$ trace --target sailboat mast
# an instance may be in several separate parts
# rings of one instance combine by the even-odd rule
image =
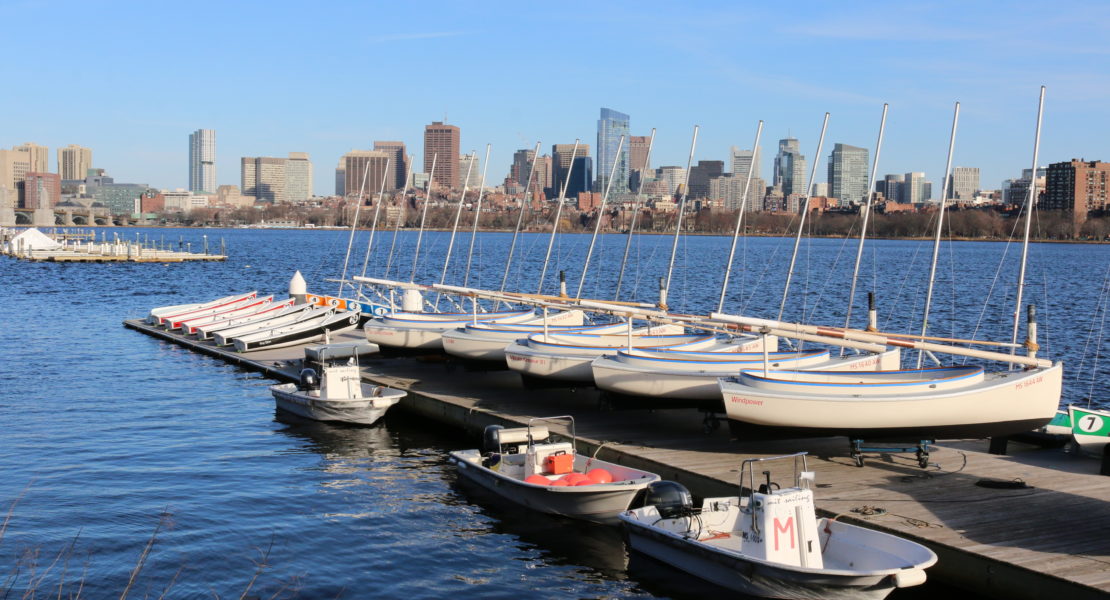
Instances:
[[[619,300],[620,292],[621,288],[633,237],[639,215],[642,210],[644,197],[642,175],[640,185],[637,193],[637,197],[632,217],[627,236],[623,259],[622,260],[615,291],[614,300]],[[642,173],[646,172],[650,164],[650,158],[656,132],[656,128],[653,128],[650,136]]]
[[[722,284],[717,311],[722,312],[731,272],[738,239],[742,226],[743,217],[747,209],[748,196],[754,169],[764,122],[760,120],[758,124],[752,152],[752,158],[750,162],[737,218],[729,255],[726,265],[726,270]]]
[[[559,196],[553,226],[539,280],[537,294],[542,293],[542,288],[549,262],[556,234],[558,229],[561,213],[565,200],[565,196],[574,167],[574,162],[576,158],[580,140],[576,139],[566,177]]]
[[[865,205],[864,204],[860,236],[851,283],[845,319],[845,328],[849,327],[857,284],[863,250],[876,187],[877,167],[880,157],[885,128],[885,123],[888,111],[888,104],[884,102],[880,127],[876,144]]]
[[[816,154],[810,176],[805,190],[801,216],[791,259],[787,273],[787,277],[780,305],[779,319],[781,320],[787,300],[804,226],[809,210],[809,200],[814,178],[821,159],[823,144],[827,129],[830,113],[826,111],[824,118]]]
[[[621,135],[616,152],[616,159],[614,160],[610,175],[599,207],[597,219],[585,261],[575,298],[580,298],[583,290],[584,284],[597,237],[599,233],[602,218],[619,162],[619,158],[625,141],[625,136]]]
[[[389,172],[390,159],[387,158],[382,175],[382,179],[378,197],[375,207],[374,215],[372,220],[369,238],[362,268],[360,275],[365,276],[369,258],[371,254],[374,239],[382,205],[384,202],[384,192],[387,178],[386,176]],[[361,292],[362,286],[360,282],[356,295],[356,299]]]
[[[472,152],[468,161],[468,169],[464,180],[464,184],[457,208],[448,247],[445,256],[444,265],[441,273],[440,284],[444,284],[452,253],[454,243],[461,214],[462,207],[465,201],[465,195],[468,190],[469,180],[473,165],[473,159],[476,154]],[[441,294],[437,294],[435,305],[437,308]]]
[[[438,153],[434,153],[426,189],[424,206],[423,207],[418,236],[415,246],[414,256],[410,278],[410,283],[414,282],[417,268],[421,245],[422,238],[427,214],[428,206],[431,200],[431,194],[435,181],[434,176]]]
[[[369,160],[364,167],[364,171],[352,224],[342,272],[340,279],[340,284],[337,293],[337,297],[341,297],[343,288],[346,282],[346,274],[355,232],[358,222],[358,218],[361,206],[363,202],[365,189],[367,181],[367,176],[369,172]]]
[[[672,244],[672,248],[667,272],[660,301],[661,307],[666,311],[666,299],[669,293],[679,238],[682,230],[682,224],[685,206],[688,193],[688,185],[690,169],[692,165],[692,160],[695,153],[697,138],[699,127],[695,124],[682,191],[682,195],[677,209],[676,228],[675,236]]]
[[[1042,85],[1040,91],[1030,185],[1025,206],[1026,218],[1023,239],[1021,260],[1017,285],[1015,309],[1013,318],[1012,343],[1016,343],[1018,335],[1026,271],[1032,214],[1034,206],[1042,120],[1043,120],[1043,107],[1046,88]],[[1016,351],[1011,348],[1011,355]]]
[[[479,186],[479,192],[475,210],[475,214],[469,246],[467,262],[463,286],[466,287],[468,283],[475,240],[479,223],[486,178],[488,169],[491,144],[487,144],[484,166]]]
[[[407,192],[412,175],[412,167],[414,160],[414,156],[410,155],[406,172],[406,176],[401,195],[400,214],[396,222],[386,266],[384,273],[386,278],[388,278],[393,258],[399,231],[406,216]]]
[[[926,298],[925,302],[921,335],[925,335],[927,330],[929,313],[933,294],[936,269],[939,252],[940,241],[942,233],[948,192],[954,145],[958,123],[960,105],[957,101],[955,106],[946,166],[936,230]],[[924,356],[924,351],[918,354],[917,368],[921,368]]]
[[[515,249],[520,231],[523,221],[524,214],[528,206],[528,201],[530,197],[535,168],[539,156],[540,146],[540,141],[535,144],[533,159],[530,168],[525,189],[524,199],[521,208],[510,247],[501,284],[499,291],[504,292],[506,286]]]

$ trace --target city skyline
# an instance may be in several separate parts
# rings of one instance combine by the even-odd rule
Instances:
[[[305,151],[325,165],[353,148],[370,149],[372,140],[398,140],[412,150],[421,166],[423,126],[438,119],[461,127],[461,154],[492,144],[489,181],[501,182],[517,150],[578,139],[595,142],[598,107],[614,106],[633,118],[632,136],[658,129],[652,164],[685,166],[693,125],[702,126],[695,160],[728,160],[730,146],[749,147],[756,120],[765,119],[765,153],[776,139],[795,137],[808,160],[828,160],[814,155],[823,112],[832,112],[826,148],[837,142],[873,150],[883,101],[891,106],[879,173],[923,172],[940,187],[953,102],[963,103],[954,163],[979,166],[983,187],[995,188],[1030,165],[1038,86],[1048,85],[1041,165],[1073,158],[1104,159],[1110,125],[1096,117],[1110,96],[1110,81],[1100,65],[1109,51],[1101,33],[1110,22],[1110,9],[1098,3],[1074,4],[1064,12],[1032,3],[940,4],[884,7],[880,14],[861,3],[833,6],[801,2],[796,17],[784,23],[771,9],[715,3],[679,8],[617,4],[593,7],[591,19],[575,19],[538,6],[518,14],[477,16],[465,7],[434,3],[430,8],[452,26],[423,25],[415,8],[351,6],[341,23],[296,4],[274,3],[264,18],[245,7],[210,4],[188,12],[168,7],[145,7],[142,15],[114,6],[56,24],[56,43],[27,57],[25,67],[86,99],[72,106],[65,94],[47,93],[31,102],[14,94],[0,101],[12,118],[0,146],[9,147],[31,140],[53,149],[75,144],[95,150],[95,164],[125,181],[148,181],[162,189],[187,188],[183,135],[202,127],[218,131],[217,184],[237,183],[239,158]],[[141,54],[125,39],[102,39],[90,49],[80,40],[92,28],[153,22],[167,30],[199,39],[194,53],[169,44],[145,44]],[[549,65],[542,79],[575,86],[576,94],[489,94],[499,72],[533,73],[539,63]],[[285,35],[305,42],[295,59],[244,74],[225,59],[243,51],[276,49]],[[203,93],[182,95],[117,94],[119,82],[129,80],[145,90],[177,86],[195,60],[212,66]],[[385,52],[400,58],[375,68],[375,78],[342,78],[333,56]],[[747,32],[752,48],[789,35],[798,45],[754,62],[734,40],[737,27]],[[416,75],[439,63],[444,52],[468,54],[467,70],[442,74],[427,88]],[[0,12],[10,23],[31,20],[38,14],[33,4],[8,4]],[[16,28],[0,44],[13,52],[34,43],[33,30]],[[619,49],[651,69],[616,68],[604,58]],[[99,67],[72,73],[62,58],[78,51]],[[600,41],[586,48],[558,42],[568,32]],[[413,84],[404,92],[381,92],[378,79]],[[354,24],[372,16],[378,28],[367,34]],[[312,192],[323,196],[333,187],[320,176]],[[498,47],[536,48],[538,52],[502,53]],[[263,18],[267,27],[243,28],[242,24]],[[763,160],[761,177],[770,181],[769,160]],[[274,82],[297,80],[297,86],[279,89]],[[537,30],[537,21],[560,26]],[[684,85],[656,85],[670,78]]]

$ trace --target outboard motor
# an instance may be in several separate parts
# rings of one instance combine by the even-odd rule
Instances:
[[[499,431],[504,428],[500,425],[489,425],[484,428],[483,433],[482,450],[484,454],[495,453],[500,451],[500,440]]]
[[[670,481],[659,481],[649,485],[644,501],[644,506],[655,506],[660,516],[666,519],[674,519],[692,514],[693,510],[692,496],[684,486],[676,482]]]
[[[301,389],[310,390],[319,389],[320,385],[320,381],[317,372],[311,368],[306,368],[301,370],[299,375],[300,385]]]

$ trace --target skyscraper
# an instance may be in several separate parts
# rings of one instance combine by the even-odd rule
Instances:
[[[435,122],[425,127],[424,144],[424,172],[431,173],[433,157],[437,156],[434,179],[436,185],[450,189],[457,189],[461,184],[460,176],[458,170],[458,158],[460,154],[460,131],[458,127],[440,122]]]
[[[904,175],[904,181],[900,191],[900,202],[910,204],[924,202],[927,198],[925,187],[926,184],[924,172],[909,172]]]
[[[971,202],[979,189],[980,179],[979,168],[971,167],[955,167],[950,175],[949,184],[948,199],[955,200],[959,202]]]
[[[590,148],[588,144],[579,143],[576,152],[574,144],[553,144],[552,149],[552,164],[551,197],[558,197],[566,180],[567,174],[576,159],[589,156]],[[570,188],[568,188],[567,196],[571,198]],[[580,191],[593,191],[588,188]],[[589,164],[592,166],[592,159]]]
[[[375,141],[373,145],[373,150],[387,152],[390,156],[390,161],[387,173],[386,191],[394,190],[403,188],[408,171],[408,159],[405,144],[399,141]]]
[[[241,190],[243,195],[255,197],[257,202],[280,203],[288,201],[286,190],[286,159],[269,157],[241,157]]]
[[[779,141],[779,150],[774,161],[773,185],[780,186],[785,197],[793,194],[806,194],[805,184],[806,159],[800,152],[800,148],[798,140],[794,138],[786,138]]]
[[[30,164],[31,172],[42,173],[49,173],[49,148],[28,142],[21,145],[13,147],[13,150],[27,154],[27,162]]]
[[[710,189],[710,180],[722,176],[724,171],[724,162],[717,160],[706,161],[701,159],[697,164],[691,167],[689,175],[689,198],[694,199],[709,197]]]
[[[611,193],[619,194],[628,192],[630,135],[629,124],[630,116],[608,108],[601,108],[597,128],[597,170],[598,190],[604,192],[609,177],[615,164],[614,180]],[[621,142],[622,135],[624,139],[622,146]]]
[[[215,159],[216,161],[215,131],[210,129],[199,129],[189,135],[189,190],[196,192],[209,192],[213,193],[217,190]]]
[[[904,175],[891,174],[887,174],[883,181],[877,181],[876,191],[882,193],[885,199],[891,202],[898,203],[902,202],[902,196],[905,179]]]
[[[868,190],[868,149],[837,143],[829,157],[828,170],[829,196],[839,199],[843,203],[857,203],[866,201]]]
[[[514,152],[513,161],[510,171],[510,179],[522,186],[528,185],[528,179],[532,169],[532,164],[535,157],[536,153],[533,149],[521,149]],[[532,173],[533,180],[537,174]]]
[[[304,202],[313,196],[313,166],[309,159],[309,154],[301,152],[290,152],[288,157],[285,161],[284,173],[285,177],[285,199],[289,202]]]
[[[64,148],[59,148],[57,152],[58,166],[58,172],[62,180],[77,180],[84,179],[87,175],[88,169],[92,168],[92,153],[91,149],[86,148],[71,144]]]
[[[347,196],[357,195],[361,192],[364,198],[372,198],[376,196],[383,180],[388,176],[387,164],[390,160],[390,152],[369,150],[354,150],[344,155],[345,167],[345,189]],[[437,162],[437,173],[439,172],[441,162]],[[448,165],[456,161],[447,161]]]

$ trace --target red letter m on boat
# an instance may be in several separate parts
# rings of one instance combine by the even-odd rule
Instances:
[[[775,551],[779,551],[779,533],[789,534],[790,546],[791,550],[795,548],[795,538],[793,517],[789,517],[784,524],[780,524],[779,518],[773,518],[774,544]]]

